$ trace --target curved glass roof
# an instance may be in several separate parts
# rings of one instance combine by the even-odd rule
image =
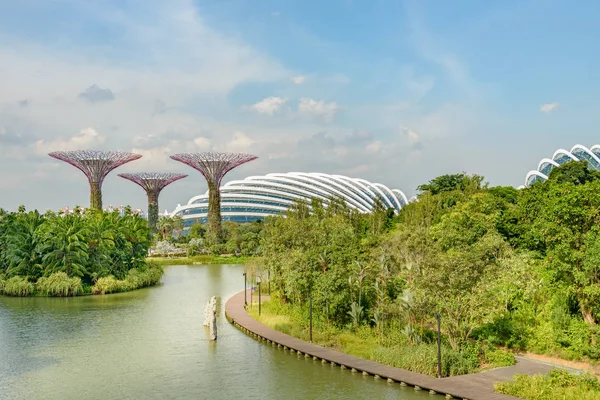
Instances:
[[[395,209],[396,213],[410,201],[400,189],[392,189],[380,183],[372,183],[365,180],[338,175],[331,175],[319,173],[288,172],[290,173],[272,173],[262,176],[251,176],[241,180],[230,181],[221,187],[221,212],[224,220],[234,220],[254,219],[269,215],[275,215],[284,212],[296,200],[305,200],[309,202],[314,197],[321,199],[326,207],[332,197],[343,199],[349,207],[363,213],[370,212],[374,206],[376,199],[380,199],[386,207]],[[202,195],[195,196],[189,200],[187,204],[178,206],[170,215],[180,215],[185,219],[193,219],[197,221],[203,221],[207,214],[208,192]]]
[[[525,181],[525,187],[528,187],[537,182],[542,182],[548,179],[548,177],[552,169],[565,163],[571,161],[578,161],[583,160],[587,161],[590,167],[597,170],[600,170],[600,145],[595,145],[590,149],[580,144],[576,144],[568,151],[564,149],[560,149],[556,150],[552,157],[542,159],[538,165],[538,168],[529,172],[526,176]]]

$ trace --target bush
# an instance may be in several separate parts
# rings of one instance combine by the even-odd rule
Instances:
[[[49,296],[57,296],[59,297],[74,296],[83,291],[81,279],[77,277],[70,278],[65,272],[58,272],[46,277],[39,278],[36,284],[37,290],[43,294]]]
[[[5,281],[1,284],[2,294],[9,296],[13,296],[24,297],[32,295],[34,291],[34,287],[33,283],[29,282],[27,277],[15,276]]]
[[[397,346],[390,348],[379,348],[373,353],[372,358],[376,361],[389,365],[432,376],[436,376],[437,372],[437,344],[422,344],[403,346]],[[455,350],[448,346],[442,345],[442,376],[451,376],[472,373],[478,371],[479,361],[470,356]]]
[[[498,349],[494,349],[496,350],[486,351],[484,355],[485,361],[492,367],[502,367],[515,365],[516,361],[513,353]]]
[[[501,393],[519,397],[529,400],[596,400],[600,398],[600,383],[597,378],[590,374],[578,375],[574,375],[564,370],[554,369],[547,375],[516,375],[512,381],[499,383],[495,385],[495,390]]]
[[[149,262],[145,270],[131,269],[123,280],[117,280],[113,275],[97,279],[96,283],[92,288],[92,294],[105,294],[121,292],[157,285],[160,281],[164,272],[163,267],[153,262]]]
[[[96,282],[92,288],[92,294],[105,294],[121,292],[127,290],[127,288],[122,280],[117,280],[114,276],[110,275],[110,276],[99,278]]]

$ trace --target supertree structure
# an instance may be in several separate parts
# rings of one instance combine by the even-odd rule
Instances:
[[[145,190],[148,198],[148,220],[150,228],[153,232],[157,231],[158,212],[159,212],[158,200],[160,192],[168,185],[176,181],[189,176],[185,174],[171,173],[145,172],[139,172],[137,173],[123,173],[117,175],[135,183]]]
[[[250,154],[238,153],[202,152],[200,153],[183,153],[172,155],[172,159],[186,164],[202,173],[206,180],[208,185],[209,198],[208,213],[208,230],[215,242],[220,243],[222,239],[220,200],[220,188],[223,177],[231,170],[258,157]]]
[[[77,150],[73,151],[58,151],[47,154],[54,158],[68,163],[82,171],[88,179],[90,186],[90,208],[102,210],[102,194],[101,190],[102,184],[106,176],[114,169],[124,164],[142,157],[141,155],[133,153],[116,151]]]

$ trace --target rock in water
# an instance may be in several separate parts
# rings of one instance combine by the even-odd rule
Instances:
[[[210,325],[210,340],[217,340],[217,333],[216,316],[216,312],[215,312],[212,317]],[[216,311],[216,307],[213,309]]]
[[[203,325],[209,327],[212,319],[213,313],[217,312],[216,311],[216,298],[214,295],[207,303],[204,312],[204,320]]]

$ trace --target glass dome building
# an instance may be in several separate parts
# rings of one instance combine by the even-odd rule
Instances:
[[[372,183],[362,179],[352,178],[340,175],[331,175],[320,173],[309,173],[292,172],[288,173],[273,173],[262,176],[251,176],[241,180],[230,181],[221,187],[221,213],[224,221],[243,222],[251,222],[285,212],[295,200],[304,200],[309,201],[313,198],[319,198],[326,205],[332,197],[342,198],[350,208],[366,213],[371,211],[377,198],[381,199],[385,206],[392,208],[398,211],[409,202],[405,194],[397,189],[391,189],[381,183]],[[207,223],[208,193],[191,198],[186,205],[180,205],[169,215],[174,216],[180,216],[184,219],[186,228],[195,223]]]
[[[528,187],[539,181],[543,181],[547,180],[551,170],[555,167],[570,161],[578,161],[583,160],[588,161],[589,167],[600,171],[600,145],[595,145],[588,149],[584,146],[579,144],[575,144],[570,151],[563,149],[556,150],[551,158],[543,158],[539,163],[537,169],[529,172],[526,176],[525,183],[525,187]]]

